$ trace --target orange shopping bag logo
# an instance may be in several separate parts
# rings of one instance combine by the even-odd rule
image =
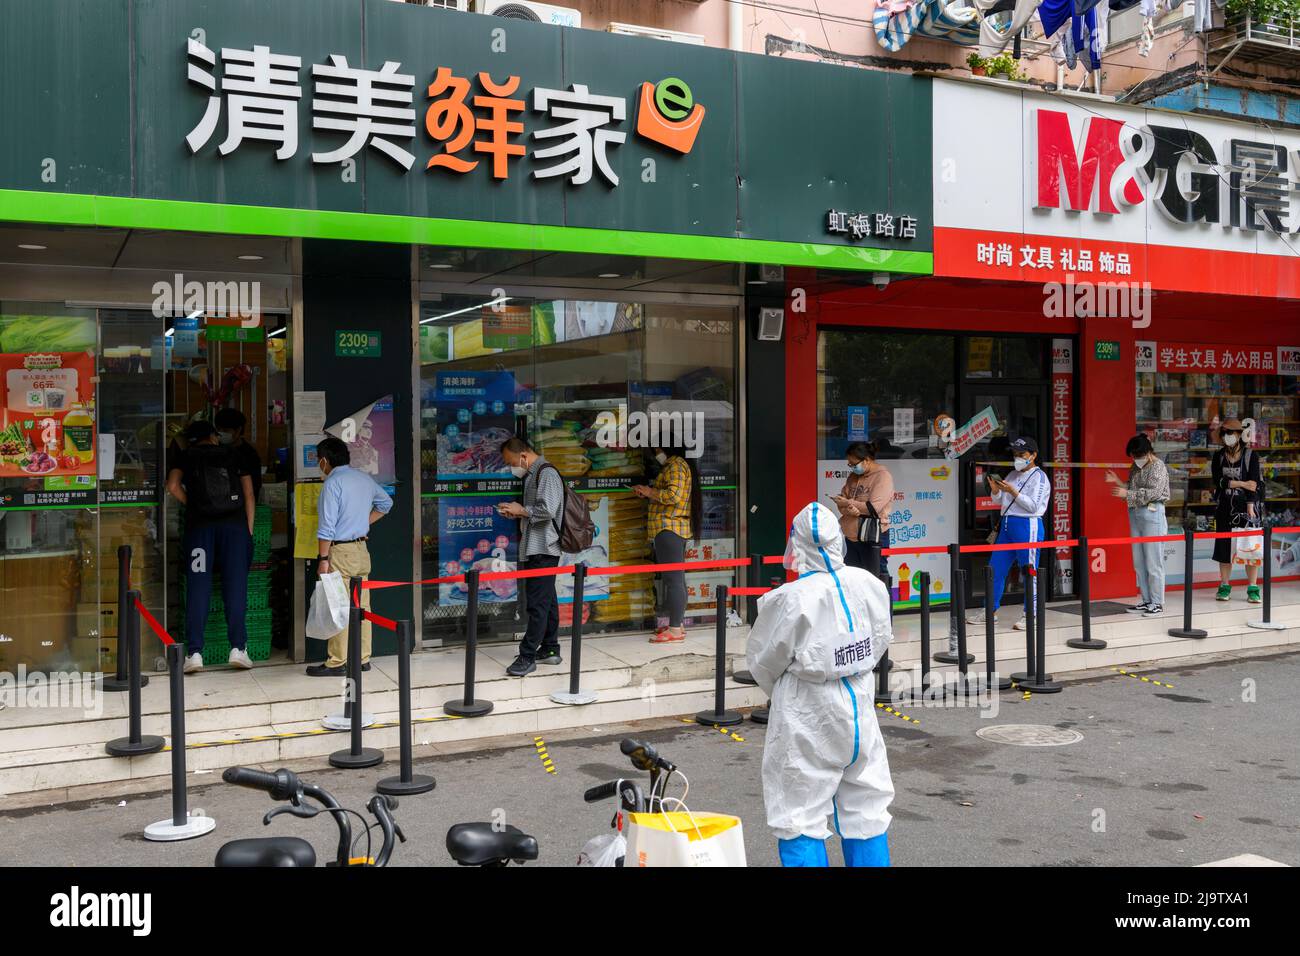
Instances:
[[[637,119],[637,134],[683,154],[691,152],[705,114],[705,106],[694,102],[689,86],[679,79],[670,77],[657,84],[642,83]]]

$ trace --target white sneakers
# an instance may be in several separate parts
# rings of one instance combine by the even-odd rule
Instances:
[[[1013,625],[1013,629],[1020,631],[1026,630],[1027,626],[1027,619],[1023,616]]]
[[[986,617],[983,607],[968,613],[965,621],[970,624],[981,624],[985,623]]]
[[[231,649],[228,659],[228,666],[240,669],[249,669],[253,668],[253,662],[245,649]],[[203,666],[202,654],[197,652],[187,656],[182,669],[185,674],[191,674],[202,670]]]

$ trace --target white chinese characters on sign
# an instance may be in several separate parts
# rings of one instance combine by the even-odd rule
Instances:
[[[848,235],[855,241],[873,236],[883,238],[916,239],[917,222],[916,218],[908,215],[895,215],[881,212],[867,213],[862,212],[852,213],[835,209],[827,211],[826,231],[833,234]]]
[[[549,140],[558,138],[560,142],[533,150],[533,159],[548,159],[567,155],[566,161],[543,169],[534,169],[533,176],[538,179],[568,175],[574,185],[584,184],[592,178],[593,162],[610,185],[617,186],[620,180],[610,167],[606,151],[608,145],[624,143],[627,134],[606,128],[612,122],[620,122],[626,118],[626,102],[623,98],[591,94],[584,84],[572,84],[571,91],[538,88],[534,90],[533,110],[547,113],[554,119],[567,121],[560,125],[532,132],[534,140]]]
[[[399,73],[399,63],[387,60],[379,72],[349,67],[346,56],[331,53],[330,64],[313,64],[312,73],[315,79],[313,103],[313,128],[347,132],[351,137],[336,149],[326,152],[313,152],[312,158],[315,163],[335,163],[352,157],[366,145],[372,146],[409,171],[414,162],[414,155],[385,137],[412,139],[415,135],[413,99],[414,76]]]
[[[297,57],[271,53],[268,47],[255,45],[251,51],[222,48],[220,57],[225,68],[218,95],[217,82],[211,72],[216,62],[214,51],[190,38],[187,44],[189,60],[188,79],[211,92],[204,115],[185,140],[195,154],[208,142],[216,128],[223,97],[226,105],[227,134],[218,151],[225,156],[239,147],[246,138],[277,143],[276,158],[281,161],[292,157],[297,151],[298,123],[297,101],[303,95],[297,79],[302,60]]]

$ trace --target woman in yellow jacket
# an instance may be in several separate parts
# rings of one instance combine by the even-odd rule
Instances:
[[[701,508],[701,494],[697,468],[681,448],[654,448],[653,455],[660,468],[653,486],[639,485],[632,488],[637,495],[648,499],[647,536],[653,547],[654,560],[662,565],[684,562],[687,541],[699,539]],[[668,626],[660,629],[649,639],[653,643],[681,642],[685,637],[683,624],[687,600],[685,571],[663,571],[662,577],[666,590]]]

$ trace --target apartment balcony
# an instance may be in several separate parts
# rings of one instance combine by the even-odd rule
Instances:
[[[1283,16],[1261,16],[1247,12],[1229,16],[1222,27],[1211,32],[1207,37],[1207,53],[1211,71],[1216,71],[1230,61],[1269,64],[1285,67],[1300,67],[1300,19]]]

